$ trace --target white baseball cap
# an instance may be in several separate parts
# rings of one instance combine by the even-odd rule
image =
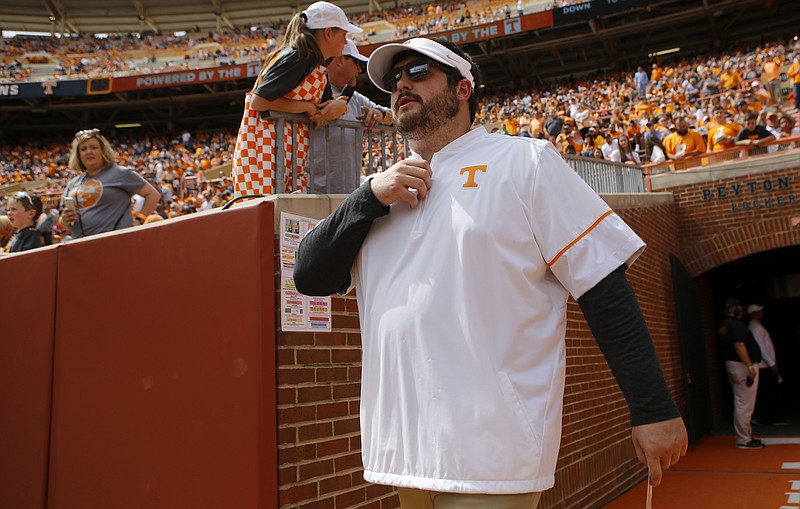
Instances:
[[[747,308],[747,313],[752,313],[756,311],[760,311],[764,309],[763,305],[754,304],[750,304]]]
[[[471,63],[450,50],[446,47],[433,40],[425,38],[413,38],[401,43],[390,43],[377,48],[368,59],[367,72],[371,80],[380,90],[389,93],[384,87],[383,78],[391,68],[395,56],[405,51],[413,51],[429,57],[447,66],[457,69],[462,76],[469,80],[474,90],[475,83],[471,70]]]
[[[345,13],[341,8],[331,3],[323,1],[319,1],[312,4],[302,12],[306,19],[306,26],[311,29],[339,28],[351,33],[360,33],[364,31],[349,22]]]
[[[350,56],[362,62],[367,62],[368,58],[362,55],[359,51],[356,45],[352,40],[348,39],[345,44],[343,51],[343,56]]]

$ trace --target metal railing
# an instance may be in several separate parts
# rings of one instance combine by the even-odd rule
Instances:
[[[311,133],[309,144],[309,152],[304,170],[308,178],[308,193],[350,193],[360,185],[362,172],[368,174],[384,170],[396,161],[409,156],[408,145],[394,127],[381,125],[368,130],[362,122],[342,120],[337,120],[314,129],[307,116],[271,111],[263,118],[269,118],[276,122],[276,133],[282,133],[286,122],[290,122],[293,127],[300,123],[307,124]],[[285,145],[283,136],[277,136],[276,151],[276,193],[291,192],[297,190],[298,170],[295,162],[297,158],[297,129],[293,128],[291,141],[292,149],[292,161],[286,162],[284,157]],[[284,176],[287,171],[291,172],[291,189],[284,189]],[[344,169],[336,165],[348,165]]]
[[[646,175],[654,175],[669,172],[693,169],[706,166],[711,166],[730,161],[741,160],[756,156],[792,150],[800,146],[800,137],[791,137],[778,139],[755,147],[749,146],[735,146],[722,150],[705,153],[682,159],[668,159],[664,162],[647,164],[643,166]]]
[[[646,192],[644,175],[640,166],[568,154],[561,154],[565,160],[590,186],[596,193],[641,193]]]
[[[404,138],[392,126],[380,126],[369,130],[360,122],[338,120],[315,129],[310,141],[308,161],[304,170],[308,177],[308,192],[330,194],[332,190],[344,190],[345,194],[351,192],[360,185],[360,175],[363,169],[366,174],[382,171],[398,160],[409,156],[409,148]],[[639,166],[564,154],[565,161],[598,193],[646,193],[643,171]],[[284,138],[278,135],[276,150],[276,193],[294,192],[297,188],[296,147],[296,129],[292,129],[292,159],[287,166],[284,156]],[[276,132],[281,133],[286,122],[301,122],[310,126],[307,116],[270,111],[268,117],[276,122]],[[291,172],[292,189],[288,190],[283,189],[285,171]],[[359,165],[344,170],[334,167],[340,161]],[[353,140],[338,147],[338,140]],[[318,184],[324,182],[324,187]]]

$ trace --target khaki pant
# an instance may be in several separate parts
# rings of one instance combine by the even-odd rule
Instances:
[[[446,493],[409,488],[398,488],[401,509],[537,509],[542,492],[506,495]]]
[[[750,422],[755,407],[758,385],[758,376],[751,387],[747,387],[746,382],[749,373],[748,369],[743,362],[726,361],[725,366],[732,389],[734,397],[734,417],[733,421],[736,444],[740,445],[745,444],[752,439],[752,430]]]

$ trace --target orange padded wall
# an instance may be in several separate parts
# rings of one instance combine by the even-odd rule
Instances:
[[[270,509],[277,506],[273,249],[273,204],[261,203],[223,211],[219,210],[72,243],[59,247],[51,446],[48,507],[52,509],[84,507],[145,508],[237,508]]]
[[[54,317],[55,313],[57,248],[46,248],[22,255],[0,259],[0,278],[3,290],[2,321],[0,336],[0,421],[2,428],[0,435],[0,507],[23,509],[44,509],[46,501],[52,379]]]

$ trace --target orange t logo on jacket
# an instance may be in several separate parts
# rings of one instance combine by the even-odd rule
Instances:
[[[467,181],[461,186],[464,188],[476,188],[479,186],[475,181],[475,176],[476,172],[480,171],[486,173],[487,171],[487,165],[479,165],[475,166],[464,167],[460,170],[460,174],[468,173],[469,175]]]

